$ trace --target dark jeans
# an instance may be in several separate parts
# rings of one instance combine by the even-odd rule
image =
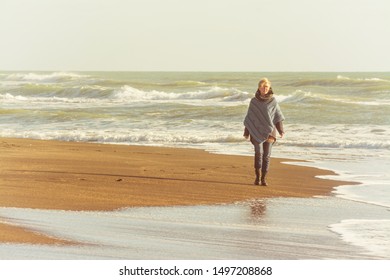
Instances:
[[[256,140],[251,137],[251,142],[254,146],[255,153],[254,164],[254,168],[257,170],[261,169],[262,173],[264,173],[268,172],[269,167],[272,148],[273,143],[270,143],[266,141],[262,143],[258,143]]]

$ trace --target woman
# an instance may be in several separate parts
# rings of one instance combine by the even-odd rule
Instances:
[[[250,140],[254,147],[255,152],[254,165],[256,177],[254,184],[257,185],[267,186],[266,177],[269,168],[271,152],[273,143],[276,141],[276,129],[282,138],[284,136],[283,123],[284,117],[276,100],[273,96],[270,82],[267,78],[263,78],[258,85],[258,89],[254,98],[252,98],[249,105],[248,112],[245,118],[244,123],[245,127],[244,136],[247,139],[250,135]],[[261,179],[260,176],[260,169],[261,171]]]

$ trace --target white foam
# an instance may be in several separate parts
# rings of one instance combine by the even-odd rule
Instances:
[[[390,220],[383,219],[377,220],[373,220],[347,219],[349,220],[344,220],[337,224],[330,225],[331,230],[341,235],[343,240],[356,246],[359,246],[364,248],[373,254],[381,256],[386,258],[390,258]]]
[[[193,101],[200,101],[200,104],[196,103],[197,106],[205,102],[242,102],[247,100],[252,97],[252,94],[233,88],[224,88],[216,86],[208,87],[195,91],[181,92],[169,92],[153,90],[149,91],[142,90],[129,86],[123,86],[120,90],[116,91],[113,96],[123,102],[133,101],[151,101],[170,102],[175,101],[181,103],[184,101],[192,101],[188,104],[194,104]]]
[[[5,80],[17,81],[38,82],[55,82],[72,79],[82,79],[88,77],[87,75],[82,75],[74,73],[68,72],[64,72],[42,73],[34,73],[30,72],[32,73],[20,73],[10,74],[4,78],[6,79]]]
[[[375,183],[367,184],[363,184],[356,186],[343,186],[337,187],[334,192],[338,197],[351,200],[382,206],[386,207],[390,207],[390,194],[388,190],[389,186],[388,182],[390,181],[388,178],[387,180],[381,179],[382,184],[373,184]]]
[[[343,80],[352,81],[356,81],[361,82],[361,81],[378,82],[389,82],[390,84],[390,80],[383,79],[379,78],[352,78],[345,76],[341,75],[337,75],[337,80]]]

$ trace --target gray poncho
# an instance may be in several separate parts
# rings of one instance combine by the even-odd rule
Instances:
[[[257,142],[261,143],[268,139],[269,135],[275,135],[275,125],[279,122],[283,121],[284,117],[278,104],[275,98],[271,97],[268,99],[261,99],[253,97],[250,102],[247,114],[244,121],[244,126],[248,129],[250,134]]]

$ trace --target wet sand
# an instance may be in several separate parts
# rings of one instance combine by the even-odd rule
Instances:
[[[218,155],[195,149],[166,148],[67,142],[0,138],[0,207],[8,207],[81,211],[108,211],[137,206],[168,206],[209,205],[275,197],[310,197],[318,195],[328,195],[335,186],[348,184],[346,182],[316,178],[316,176],[334,175],[333,172],[314,168],[284,164],[288,159],[272,159],[268,187],[253,186],[253,157],[240,156]],[[0,242],[34,243],[47,244],[67,242],[36,232],[32,232],[14,225],[5,218],[0,217]]]
[[[388,255],[376,251],[370,252],[370,246],[362,247],[343,241],[338,234],[330,230],[330,226],[336,224],[343,220],[360,218],[375,219],[388,217],[388,211],[382,208],[329,196],[318,198],[268,198],[230,204],[164,207],[135,207],[112,211],[70,211],[15,208],[0,208],[0,215],[19,222],[24,226],[49,235],[78,242],[78,246],[64,246],[60,245],[0,243],[0,259],[80,260],[118,259],[135,260],[211,260],[245,260],[274,259],[278,260],[313,259],[346,259],[351,260],[388,259]]]

